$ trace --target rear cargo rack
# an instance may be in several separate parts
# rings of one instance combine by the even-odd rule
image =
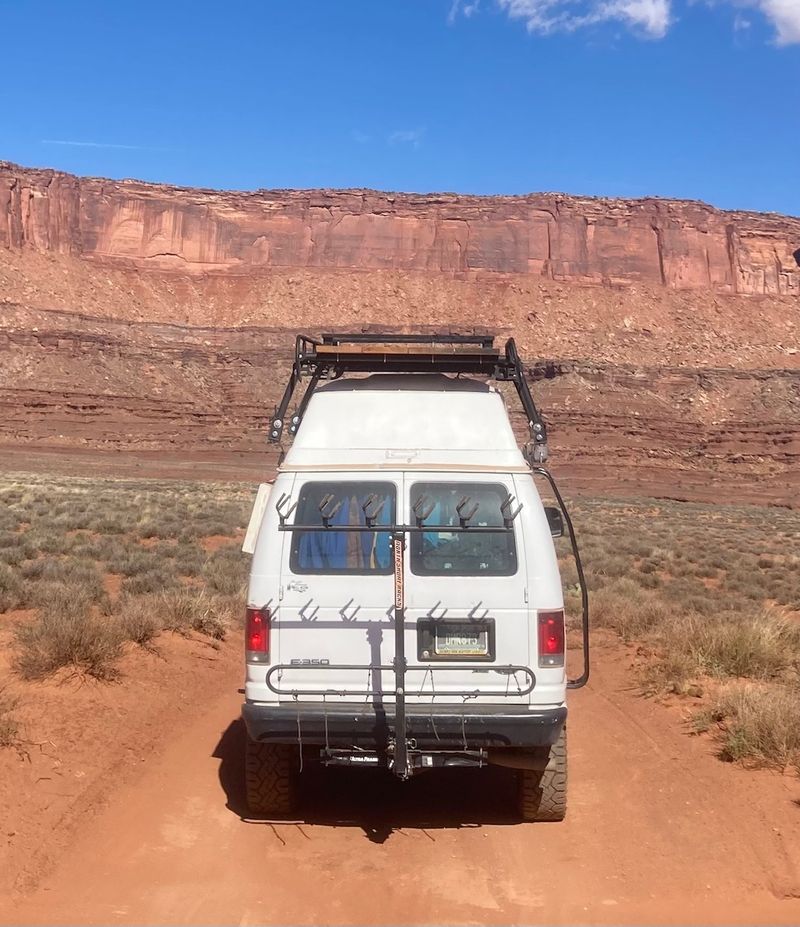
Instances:
[[[306,335],[297,335],[294,360],[288,382],[270,423],[268,439],[272,444],[280,442],[287,424],[287,415],[295,390],[305,377],[308,381],[300,402],[288,422],[288,432],[293,436],[297,433],[310,400],[320,381],[336,379],[347,373],[433,373],[478,375],[514,384],[529,425],[531,441],[530,456],[535,463],[543,463],[548,457],[546,425],[534,402],[524,374],[524,369],[513,338],[508,339],[502,351],[495,345],[493,335],[365,333],[326,333],[316,339]]]

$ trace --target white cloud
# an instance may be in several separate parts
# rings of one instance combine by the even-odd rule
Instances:
[[[758,0],[753,4],[761,11],[775,28],[777,45],[784,45],[800,43],[800,0]]]
[[[425,132],[425,128],[418,128],[409,130],[395,130],[390,133],[387,140],[389,144],[393,145],[400,144],[407,144],[419,149]]]
[[[479,10],[481,0],[453,0],[448,15],[448,23],[452,24],[460,14],[467,18],[469,18]]]
[[[498,5],[512,18],[524,20],[529,31],[546,34],[557,31],[572,31],[585,26],[611,21],[621,21],[647,37],[660,38],[665,35],[671,22],[670,0],[497,0]]]
[[[606,22],[620,22],[644,38],[659,39],[666,35],[675,19],[674,12],[675,0],[495,0],[495,4],[511,18],[523,21],[529,31],[545,35],[560,31],[567,32]],[[782,46],[800,43],[800,0],[709,0],[709,2],[724,2],[740,9],[754,9],[759,11],[775,30],[775,43]],[[448,19],[452,22],[457,15],[472,16],[479,8],[480,0],[453,0]],[[752,23],[737,12],[733,30],[740,31],[749,27]]]

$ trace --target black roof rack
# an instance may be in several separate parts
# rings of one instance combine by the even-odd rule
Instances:
[[[533,461],[540,463],[547,459],[546,426],[535,405],[524,375],[524,371],[513,337],[507,341],[502,352],[494,343],[494,336],[445,333],[426,334],[368,333],[325,333],[317,339],[304,335],[297,335],[294,360],[288,383],[270,424],[269,442],[280,442],[286,423],[286,417],[295,389],[305,375],[310,379],[299,405],[289,421],[289,434],[296,434],[310,399],[321,380],[336,379],[346,373],[423,373],[427,372],[482,375],[496,380],[514,383],[530,426]]]

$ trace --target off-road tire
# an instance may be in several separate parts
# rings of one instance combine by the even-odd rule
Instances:
[[[251,813],[255,815],[271,817],[284,817],[290,815],[294,809],[296,798],[296,784],[298,761],[298,749],[292,745],[263,743],[253,741],[248,737],[246,742],[245,763],[245,779],[247,804]]]
[[[543,770],[525,769],[519,771],[518,788],[518,812],[523,821],[537,822],[548,821],[561,821],[565,818],[567,798],[567,746],[566,727],[564,727],[556,743],[550,747],[546,766]]]

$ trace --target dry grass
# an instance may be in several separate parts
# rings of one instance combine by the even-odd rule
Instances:
[[[13,665],[24,679],[41,679],[64,667],[70,666],[98,679],[113,679],[117,674],[115,663],[121,653],[124,636],[120,623],[111,617],[94,615],[88,608],[74,605],[67,611],[50,607],[41,610],[34,620],[17,626],[14,635],[16,649]]]
[[[20,676],[36,680],[66,667],[100,678],[113,678],[126,641],[150,648],[163,631],[201,635],[213,642],[223,639],[243,608],[242,590],[248,564],[237,543],[249,514],[253,492],[245,487],[166,482],[28,478],[23,481],[0,476],[0,612],[23,608],[36,610],[32,618],[19,621],[12,634],[13,664]],[[200,541],[212,534],[230,537],[232,542],[207,556]],[[122,592],[116,600],[108,595],[106,578],[110,575],[122,576]]]
[[[19,726],[13,713],[17,706],[18,702],[16,698],[10,695],[5,687],[0,687],[0,748],[11,746],[16,742]]]
[[[605,502],[581,499],[572,506],[589,584],[593,627],[609,628],[629,641],[639,641],[646,656],[640,680],[644,692],[699,695],[726,681],[752,681],[747,688],[732,690],[716,709],[729,723],[714,727],[729,758],[757,757],[764,762],[786,763],[787,747],[800,720],[800,517],[800,513],[777,509],[654,502]],[[566,601],[572,628],[576,626],[579,600],[574,569],[562,540],[562,573],[567,589]],[[774,724],[774,738],[765,733]]]
[[[721,756],[732,761],[746,760],[761,765],[793,766],[800,773],[800,689],[793,686],[763,686],[747,683],[736,683],[725,688],[715,697],[713,706],[696,718],[696,730],[707,730],[716,725],[721,742]]]

